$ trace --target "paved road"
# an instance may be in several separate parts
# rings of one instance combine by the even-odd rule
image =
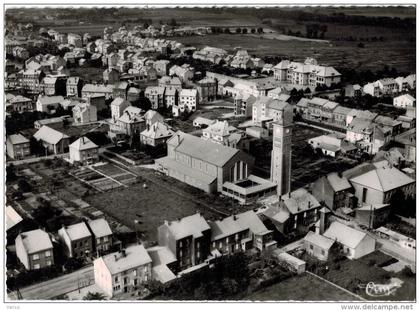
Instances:
[[[81,269],[75,272],[64,275],[41,283],[35,284],[25,288],[19,289],[23,300],[47,300],[63,294],[65,294],[76,290],[80,287],[84,287],[90,285],[94,283],[94,274],[93,265],[86,267]],[[17,296],[16,293],[13,293],[8,296],[12,300],[17,300]]]

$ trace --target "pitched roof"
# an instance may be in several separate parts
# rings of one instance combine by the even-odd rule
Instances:
[[[39,96],[37,101],[43,105],[43,106],[48,105],[57,104],[65,100],[63,96]]]
[[[17,240],[18,239],[22,239],[22,242],[25,249],[28,254],[31,254],[39,252],[45,250],[54,248],[53,247],[50,237],[47,232],[44,231],[40,229],[30,231],[18,234]]]
[[[212,241],[221,239],[230,236],[248,229],[249,227],[245,225],[243,221],[236,221],[238,220],[237,216],[232,215],[221,220],[218,220],[213,222],[209,222],[209,224],[211,228],[211,239]]]
[[[156,139],[160,138],[165,137],[173,136],[175,133],[169,126],[161,122],[156,122],[150,126],[149,130],[145,129],[142,133],[141,131],[141,135],[151,138]]]
[[[126,105],[130,105],[130,103],[126,100],[124,98],[118,97],[114,99],[111,103],[112,106],[121,106],[124,102]]]
[[[342,177],[339,176],[337,172],[336,174],[335,172],[327,175],[327,179],[330,184],[336,193],[337,192],[351,188],[351,186],[349,182],[346,178]]]
[[[300,188],[290,193],[283,195],[281,198],[286,206],[290,213],[294,214],[310,209],[321,206],[320,204],[312,194],[308,192],[305,188]]]
[[[100,84],[102,85],[89,84],[85,84],[82,89],[82,92],[86,92],[103,93],[112,93],[113,91],[113,86],[111,85],[106,85]]]
[[[167,246],[155,246],[147,249],[146,249],[149,255],[152,259],[152,265],[155,266],[162,265],[160,264],[166,265],[173,262],[177,261],[176,257]]]
[[[107,221],[103,218],[99,218],[99,219],[92,220],[88,222],[88,225],[91,230],[93,234],[96,238],[108,236],[113,234],[113,233]]]
[[[195,89],[182,89],[180,92],[180,96],[195,96],[193,97],[197,96],[197,90]]]
[[[54,145],[61,141],[62,139],[69,138],[69,136],[45,125],[43,125],[34,135],[35,139],[44,141],[50,144]]]
[[[253,210],[251,210],[236,215],[237,219],[238,222],[244,227],[248,227],[253,234],[260,234],[265,233],[269,231],[258,216]]]
[[[74,148],[79,151],[92,149],[94,148],[98,148],[98,146],[94,143],[87,137],[83,136],[78,139],[71,144],[70,147]]]
[[[303,240],[308,242],[311,244],[318,246],[323,249],[326,250],[330,249],[334,243],[334,240],[319,234],[312,231],[309,231]]]
[[[196,213],[196,214],[185,217],[168,223],[163,225],[167,225],[169,229],[177,240],[184,238],[191,235],[195,238],[202,236],[202,232],[211,228],[204,218],[200,213]]]
[[[179,131],[168,141],[174,143],[178,142],[175,147],[177,152],[187,154],[193,157],[215,165],[221,167],[225,164],[235,155],[240,152],[239,150],[234,148],[215,143],[211,141],[204,140],[198,137]]]
[[[13,207],[8,205],[6,208],[5,215],[6,213],[6,231],[7,231],[22,221],[23,219],[15,210]]]
[[[29,139],[28,139],[21,134],[12,134],[7,137],[7,140],[11,142],[12,145],[22,144],[24,143],[28,143],[29,141]]]
[[[355,183],[362,185],[384,192],[398,188],[411,183],[415,182],[414,180],[396,168],[386,164],[381,163],[381,165],[370,171],[360,175],[354,177],[350,179],[350,182]]]
[[[356,248],[360,243],[366,236],[367,234],[363,232],[350,227],[343,224],[337,221],[331,223],[330,227],[324,232],[324,236],[340,243],[350,248]]]
[[[61,228],[60,230],[65,230],[71,241],[73,241],[92,236],[87,226],[84,222],[80,222],[80,223],[75,224]]]
[[[125,271],[139,267],[152,262],[151,258],[146,250],[143,245],[136,245],[125,248],[125,256],[120,252],[115,252],[102,257],[97,260],[103,260],[106,266],[112,275]]]

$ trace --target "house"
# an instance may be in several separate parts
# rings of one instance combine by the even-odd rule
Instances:
[[[322,261],[327,261],[334,243],[335,241],[322,235],[314,232],[310,230],[305,237],[303,241],[303,247],[306,252],[310,255]]]
[[[109,99],[113,97],[113,85],[105,85],[89,84],[85,84],[82,89],[82,98],[88,98],[96,96],[105,96],[105,99]]]
[[[393,99],[393,103],[394,107],[403,108],[411,107],[415,107],[416,105],[416,99],[412,96],[408,94],[405,94],[398,96]]]
[[[55,76],[51,76],[47,75],[42,81],[41,87],[43,91],[43,92],[46,96],[63,95],[67,94],[66,93],[66,79],[64,79],[60,77]]]
[[[91,233],[92,233],[93,243],[93,251],[94,255],[98,257],[109,252],[113,244],[113,233],[107,221],[103,218],[99,218],[97,219],[91,220],[87,223]]]
[[[33,107],[32,100],[29,98],[25,97],[21,95],[15,95],[17,96],[13,96],[8,99],[6,99],[6,105],[10,104],[11,109],[9,110],[12,111],[19,112],[19,113],[27,111],[33,111]]]
[[[361,97],[362,95],[362,87],[358,84],[354,84],[356,85],[347,85],[345,88],[345,96],[348,97]]]
[[[44,125],[32,136],[38,141],[40,141],[46,150],[46,153],[54,154],[67,153],[69,146],[69,136],[54,129]]]
[[[160,282],[164,284],[173,280],[176,279],[175,273],[177,269],[177,260],[175,256],[168,247],[162,246],[154,246],[146,249],[149,255],[152,259],[152,279]]]
[[[173,221],[165,221],[164,224],[158,227],[158,239],[159,245],[168,247],[171,252],[175,255],[177,262],[177,271],[181,271],[204,262],[210,254],[211,229],[208,223],[200,213],[198,213]]]
[[[169,63],[171,63],[167,60],[156,60],[153,65],[156,71],[158,76],[164,76],[168,75],[169,71]]]
[[[36,69],[28,69],[24,71],[23,70],[18,73],[19,81],[21,87],[25,90],[31,93],[39,93],[41,90],[41,82],[45,74],[43,71]]]
[[[40,112],[45,112],[50,114],[51,113],[57,109],[60,103],[64,101],[64,97],[62,96],[47,96],[39,95],[36,104],[36,110]]]
[[[325,85],[329,87],[334,84],[337,84],[341,82],[341,75],[335,68],[328,66],[320,66],[314,58],[307,58],[304,63],[292,62],[288,60],[283,60],[273,68],[274,72],[274,76],[276,80],[299,85],[307,85],[314,86]]]
[[[116,69],[112,68],[107,68],[103,73],[103,80],[105,83],[112,84],[119,82],[120,76],[119,72]]]
[[[82,95],[83,82],[81,78],[77,77],[70,77],[67,79],[66,86],[66,95],[69,97],[81,97]]]
[[[167,108],[172,107],[177,107],[178,105],[179,94],[177,89],[175,88],[165,88],[164,97],[164,101]]]
[[[123,98],[119,97],[117,97],[112,101],[110,105],[111,111],[111,117],[114,122],[116,122],[117,119],[120,118],[123,113],[124,110],[131,105],[128,101]]]
[[[286,235],[294,231],[301,231],[306,232],[309,226],[315,223],[318,219],[318,215],[321,205],[313,195],[303,188],[298,189],[280,197],[280,202],[272,204],[269,208],[264,211],[263,214],[276,228],[281,233]]]
[[[333,241],[336,241],[341,247],[344,254],[350,259],[357,259],[364,256],[369,254],[375,251],[375,239],[366,233],[352,228],[337,221],[331,223],[329,228],[325,231],[323,235]]]
[[[6,151],[8,156],[12,159],[19,160],[19,159],[23,159],[29,156],[30,156],[31,152],[30,147],[30,142],[27,138],[20,134],[14,134],[7,136],[6,143]]]
[[[149,127],[153,125],[154,123],[159,122],[163,123],[164,121],[164,117],[156,111],[149,109],[143,116],[144,118],[146,123],[146,127]]]
[[[114,84],[113,93],[113,98],[115,98],[119,97],[125,99],[127,99],[127,93],[129,88],[129,84],[126,82],[119,82]]]
[[[375,163],[371,166],[370,170],[359,175],[352,176],[349,180],[355,190],[355,194],[360,204],[366,203],[367,204],[385,204],[389,203],[392,196],[397,190],[401,191],[407,196],[415,196],[415,180],[414,180],[402,172],[386,162],[379,162]]]
[[[99,147],[88,138],[84,136],[73,142],[69,147],[69,157],[71,163],[78,162],[82,164],[90,164],[97,161],[99,157],[98,153]]]
[[[164,106],[164,98],[165,88],[163,87],[157,87],[148,86],[145,90],[145,97],[149,99],[151,103],[151,108],[155,110],[159,108]]]
[[[140,93],[141,93],[140,89],[133,87],[129,87],[128,91],[127,92],[127,100],[132,103],[137,102],[139,99],[140,101]]]
[[[15,240],[16,255],[19,260],[24,266],[26,270],[36,270],[48,267],[54,265],[54,258],[53,247],[50,236],[49,237],[48,233],[40,229],[24,232],[19,234]]]
[[[97,109],[95,105],[92,105],[88,103],[84,103],[80,102],[75,105],[72,110],[73,114],[74,123],[77,124],[82,124],[96,122],[97,120]]]
[[[409,88],[413,90],[414,89],[416,88],[416,74],[411,74],[411,75],[406,76],[404,80],[407,84]]]
[[[235,107],[234,110],[235,115],[243,116],[248,117],[252,116],[253,110],[252,108],[257,99],[256,97],[250,94],[245,93],[243,94],[239,94],[234,97],[234,103]]]
[[[181,82],[185,82],[184,83],[192,79],[194,75],[194,69],[190,67],[186,66],[182,67],[184,66],[173,65],[169,70],[169,75],[172,76],[176,76],[180,78]]]
[[[394,79],[392,78],[386,78],[377,81],[381,94],[386,95],[392,95],[398,92],[398,85]]]
[[[83,259],[88,258],[93,254],[92,236],[85,222],[81,222],[68,226],[64,226],[58,230],[58,236],[60,240],[64,247],[64,251],[67,257]]]
[[[367,84],[363,86],[363,92],[364,94],[368,94],[374,97],[379,97],[381,93],[380,94],[381,88],[380,90],[379,82],[378,81],[371,83],[367,83]]]
[[[391,206],[388,204],[364,204],[355,210],[355,221],[359,224],[363,225],[369,228],[377,228],[387,223],[391,212]]]
[[[113,297],[119,294],[133,292],[141,288],[142,284],[152,280],[152,260],[143,245],[134,245],[122,250],[106,255],[94,260],[94,272],[95,284],[105,292],[109,297]]]
[[[162,158],[156,159],[158,169],[168,175],[199,189],[209,193],[221,192],[225,181],[235,182],[240,180],[244,180],[248,177],[254,162],[253,158],[242,151],[234,148],[225,146],[201,139],[192,135],[178,131],[174,136],[167,141],[168,156]]]
[[[156,122],[150,126],[146,125],[146,130],[142,131],[140,134],[140,139],[141,143],[147,145],[155,147],[159,145],[161,145],[165,144],[167,140],[171,138],[175,133],[169,126],[164,123],[160,122]]]
[[[127,136],[131,137],[136,134],[140,134],[145,128],[145,121],[142,115],[142,109],[132,106],[128,106],[123,112],[119,118],[114,122],[110,123],[110,132],[122,133]]]
[[[355,153],[358,148],[352,144],[347,142],[342,138],[335,134],[330,134],[328,135],[323,135],[315,137],[308,139],[308,142],[315,151],[320,150],[323,155],[334,157],[341,154],[346,155],[346,154]]]
[[[158,81],[158,86],[160,87],[164,87],[167,89],[165,90],[171,89],[175,89],[179,91],[182,89],[182,83],[179,77],[175,77],[163,76]]]
[[[416,162],[416,128],[413,128],[409,130],[402,133],[394,137],[395,142],[396,142],[403,147],[404,151],[403,152],[404,158],[405,156],[406,161],[411,162]]]
[[[216,120],[211,120],[207,118],[202,117],[198,117],[193,120],[193,126],[197,128],[205,128],[216,122]]]
[[[246,251],[254,247],[259,250],[270,249],[275,248],[276,242],[272,240],[272,231],[267,229],[263,223],[253,211],[248,211],[243,213],[227,217],[217,221],[209,222],[211,229],[211,245],[210,249],[212,253],[216,251],[222,254],[229,254],[241,251]]]
[[[352,187],[348,180],[340,174],[336,173],[331,173],[317,179],[311,186],[312,194],[319,202],[323,202],[329,209],[334,210],[341,208],[352,208],[354,205],[354,196],[352,193]]]
[[[185,111],[189,112],[193,112],[197,109],[198,101],[198,91],[195,89],[182,89],[179,94],[179,101],[178,108],[180,112],[184,112]]]
[[[215,79],[206,77],[196,82],[196,87],[198,94],[199,99],[198,97],[199,102],[204,103],[210,102],[216,99],[217,95],[217,83]]]
[[[262,127],[268,127],[268,124],[273,122],[280,121],[283,117],[285,111],[289,111],[293,109],[291,105],[284,101],[282,101],[265,96],[259,96],[253,105],[252,112],[252,118],[254,125]]]
[[[404,77],[398,77],[394,79],[397,84],[398,90],[399,93],[408,91],[409,87],[407,82]]]
[[[390,131],[392,136],[394,136],[401,132],[402,127],[402,123],[399,121],[392,118],[388,116],[379,115],[372,121],[386,131]]]

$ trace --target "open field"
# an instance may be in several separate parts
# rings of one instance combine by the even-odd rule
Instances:
[[[356,301],[355,297],[339,289],[308,274],[304,274],[302,275],[293,277],[271,286],[251,294],[242,298],[243,300],[262,301]]]
[[[143,234],[142,238],[149,241],[157,241],[157,227],[163,224],[164,220],[172,221],[195,213],[200,208],[196,203],[167,190],[159,185],[152,183],[148,183],[145,189],[141,183],[132,185],[127,188],[122,188],[112,191],[88,196],[85,200],[93,206],[114,217],[127,226],[134,229],[134,220],[138,219],[143,223],[139,225],[138,230]],[[140,218],[136,215],[144,215]]]
[[[338,68],[369,69],[375,71],[382,70],[385,65],[396,68],[401,71],[415,72],[415,43],[411,43],[406,41],[396,41],[392,40],[381,42],[364,42],[365,48],[357,48],[358,42],[349,41],[319,42],[294,40],[286,41],[274,39],[266,39],[253,35],[219,34],[217,35],[209,35],[201,37],[180,37],[176,39],[180,42],[201,48],[208,45],[218,47],[233,52],[236,47],[248,50],[249,54],[262,57],[267,56],[279,56],[293,59],[297,61],[301,61],[308,57],[315,57],[320,63],[334,66]],[[377,55],[381,55],[380,59]],[[406,57],[399,57],[402,55]]]

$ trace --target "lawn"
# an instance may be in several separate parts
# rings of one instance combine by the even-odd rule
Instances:
[[[308,274],[304,274],[299,276],[293,277],[271,286],[253,293],[242,298],[243,300],[262,301],[354,301],[358,299],[339,289]]]
[[[345,259],[335,264],[330,264],[328,272],[324,274],[320,274],[322,277],[338,285],[350,290],[363,297],[369,300],[403,301],[411,301],[415,300],[416,294],[415,276],[407,276],[403,271],[396,273],[386,271],[378,266],[393,258],[378,251],[370,254],[356,260]],[[359,287],[367,284],[372,281],[376,284],[390,284],[390,278],[397,278],[404,282],[402,286],[395,291],[395,293],[389,296],[373,297],[366,294],[365,289]]]
[[[144,188],[142,183],[132,185],[127,188],[120,188],[116,190],[89,196],[84,199],[86,202],[112,216],[122,223],[130,228],[134,229],[134,220],[139,219],[142,223],[137,229],[144,234],[143,239],[150,241],[157,241],[157,227],[163,224],[164,220],[172,221],[195,213],[199,208],[198,204],[172,192],[169,191],[161,186],[154,183],[147,182],[147,189]],[[205,213],[204,216],[209,216],[210,213]],[[136,215],[144,215],[140,218]]]

